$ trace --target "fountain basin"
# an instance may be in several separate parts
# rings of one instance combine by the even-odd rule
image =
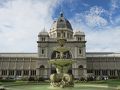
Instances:
[[[13,86],[7,87],[7,90],[119,90],[119,88],[117,87],[110,87],[106,85],[101,85],[87,84],[88,85],[84,84],[77,84],[73,87],[68,87],[64,88],[56,87],[51,87],[48,85],[27,85],[17,86]]]

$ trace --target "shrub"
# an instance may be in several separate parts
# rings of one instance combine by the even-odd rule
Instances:
[[[87,77],[87,81],[94,81],[94,78],[92,77]]]
[[[0,77],[0,81],[1,80],[4,78]]]
[[[31,78],[25,77],[24,77],[20,80],[25,81],[27,81]]]
[[[43,77],[39,77],[38,81],[44,81],[45,79]]]
[[[118,79],[118,77],[116,76],[110,76],[107,78],[112,79]]]
[[[0,80],[0,82],[15,82],[15,80],[13,80],[4,79]]]
[[[29,76],[28,81],[35,81],[35,78],[34,77],[30,77]]]
[[[83,76],[82,78],[81,76],[80,81],[86,81],[86,80]]]
[[[2,78],[1,76],[0,82],[12,82],[16,81],[14,78],[10,77]]]

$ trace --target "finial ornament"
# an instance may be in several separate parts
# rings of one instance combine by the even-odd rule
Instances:
[[[63,17],[63,12],[60,12],[60,16]]]
[[[63,17],[63,15],[62,4],[61,7],[60,16]]]

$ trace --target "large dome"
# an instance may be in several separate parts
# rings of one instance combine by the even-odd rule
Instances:
[[[60,13],[60,17],[56,20],[58,21],[54,21],[52,28],[53,29],[62,29],[60,28],[64,29],[62,28],[66,29],[73,30],[71,25],[70,22],[66,19],[64,17],[63,13]]]

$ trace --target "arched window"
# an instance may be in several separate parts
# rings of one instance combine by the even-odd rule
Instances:
[[[42,36],[41,41],[45,41],[45,37],[43,37]]]
[[[40,68],[43,69],[46,67],[43,65],[41,65]]]
[[[83,53],[82,52],[81,48],[79,48],[78,51],[79,54]]]
[[[44,54],[44,49],[42,49],[41,53]]]
[[[60,59],[60,52],[57,51],[53,51],[52,56],[51,54],[51,59]],[[67,51],[63,53],[63,58],[66,59],[71,59],[72,58],[72,54],[68,51]]]
[[[60,53],[57,51],[53,51],[52,56],[51,54],[51,59],[57,59],[55,58],[59,59],[60,57]]]
[[[40,74],[38,74],[42,77],[44,77],[45,67],[46,66],[42,65],[40,67]]]
[[[51,74],[56,73],[57,73],[55,66],[51,65]]]
[[[79,79],[83,76],[84,70],[83,69],[83,65],[79,65],[78,68],[78,73]]]
[[[83,66],[81,65],[78,66],[79,69],[83,69]]]
[[[72,65],[70,65],[68,69],[68,72],[67,73],[72,75]]]
[[[71,53],[69,51],[65,51],[67,52],[64,52],[64,57],[63,58],[67,59],[71,59],[72,57]]]
[[[78,37],[78,41],[81,41],[81,37]]]
[[[59,33],[57,33],[57,37],[60,37],[62,35]]]

